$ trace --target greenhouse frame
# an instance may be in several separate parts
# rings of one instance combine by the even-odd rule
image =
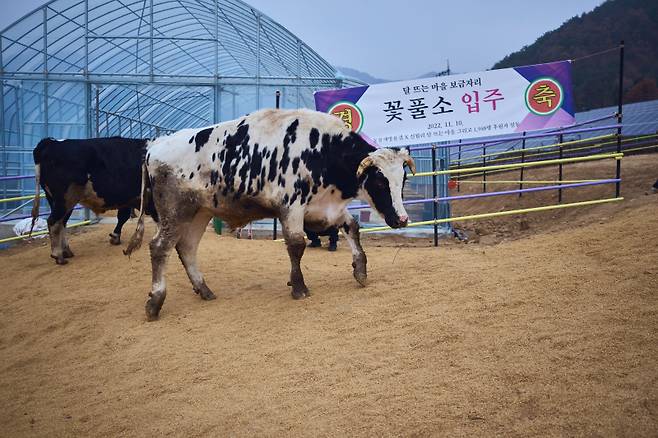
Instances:
[[[0,39],[0,76],[2,80],[2,97],[0,101],[1,156],[2,176],[33,174],[31,150],[43,137],[78,138],[101,136],[151,137],[183,128],[205,126],[242,115],[263,107],[275,107],[275,91],[280,90],[282,108],[314,107],[313,92],[319,89],[337,88],[361,84],[341,77],[337,70],[297,37],[267,16],[239,0],[52,0],[1,31]],[[4,198],[33,191],[33,180],[16,179],[0,184],[0,195]]]

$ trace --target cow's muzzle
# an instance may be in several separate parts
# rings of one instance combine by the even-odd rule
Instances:
[[[409,220],[408,216],[404,215],[400,215],[402,216],[393,217],[389,217],[385,218],[387,225],[391,227],[392,228],[402,228],[407,226],[409,221]]]

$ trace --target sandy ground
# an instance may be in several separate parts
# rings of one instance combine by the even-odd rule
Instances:
[[[486,244],[443,243],[439,248],[402,246],[398,240],[368,239],[365,244],[370,268],[369,286],[360,288],[351,275],[351,255],[343,243],[335,254],[322,249],[307,250],[302,263],[313,296],[303,301],[292,301],[286,284],[289,264],[283,244],[264,240],[248,241],[207,233],[200,247],[201,267],[219,299],[204,303],[194,294],[176,255],[170,259],[168,294],[159,322],[146,323],[143,306],[150,286],[149,250],[145,247],[128,259],[107,243],[108,225],[91,227],[70,238],[76,256],[67,266],[55,266],[43,241],[26,244],[0,253],[0,436],[368,436],[658,436],[658,195],[643,195],[629,183],[628,202],[563,216],[542,215],[544,221],[526,216],[530,229]],[[509,218],[504,231],[481,222],[470,225],[497,236],[514,229],[520,218]]]

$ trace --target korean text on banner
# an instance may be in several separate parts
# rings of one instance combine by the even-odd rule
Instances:
[[[551,63],[455,75],[315,92],[316,110],[339,116],[351,130],[367,134],[382,146],[400,146],[489,136],[570,126],[574,123],[574,108],[571,84],[571,64],[568,60]]]

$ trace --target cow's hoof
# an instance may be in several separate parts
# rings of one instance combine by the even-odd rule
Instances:
[[[110,244],[115,245],[120,245],[121,243],[120,235],[114,234],[115,233],[111,233],[109,234],[110,238]]]
[[[360,285],[365,287],[367,282],[367,274],[364,272],[357,272],[356,269],[353,273],[354,277],[356,280]]]
[[[194,292],[199,295],[204,300],[208,301],[216,299],[216,295],[211,291],[205,283],[203,283],[200,288],[194,288]]]
[[[56,264],[60,265],[64,265],[68,263],[68,260],[65,259],[63,255],[58,257],[56,256],[51,255],[51,258],[55,259]]]
[[[70,258],[74,257],[74,254],[70,248],[65,248],[63,251],[63,257],[66,258]]]
[[[293,298],[297,300],[306,298],[306,297],[310,296],[310,292],[306,286],[298,287],[294,287],[294,285],[291,294]]]
[[[366,286],[367,278],[367,273],[365,265],[361,266],[359,266],[359,264],[353,262],[352,265],[354,269],[353,270],[353,275],[354,277],[360,285],[365,287]]]
[[[156,306],[152,303],[153,302],[149,299],[146,304],[145,308],[147,321],[154,321],[158,320],[159,316],[159,309],[156,309]]]
[[[153,321],[157,320],[165,298],[165,292],[160,292],[158,293],[149,293],[149,298],[145,305],[146,316],[148,321]]]

